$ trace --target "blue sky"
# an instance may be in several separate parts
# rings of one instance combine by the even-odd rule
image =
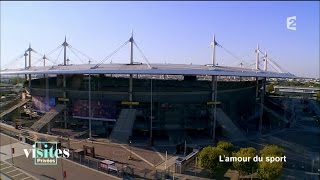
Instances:
[[[215,34],[217,42],[237,56],[242,58],[245,63],[249,64],[255,62],[254,50],[259,42],[262,51],[267,51],[269,57],[275,61],[284,69],[299,76],[308,77],[319,77],[319,2],[189,2],[56,2],[1,2],[1,66],[6,67],[24,67],[24,58],[16,59],[31,43],[32,47],[40,53],[48,53],[62,43],[65,35],[72,46],[88,55],[96,61],[100,61],[128,39],[133,29],[136,41],[150,62],[170,63],[207,64],[211,63],[211,50],[209,46],[213,34]],[[233,57],[223,49],[217,47],[217,62],[221,65],[239,66],[241,60]],[[129,62],[129,46],[122,49],[119,53],[112,57],[112,62]],[[290,16],[297,16],[297,30],[293,31],[286,28],[286,18]],[[74,64],[87,60],[83,57],[78,58],[68,51],[68,56]],[[57,52],[50,55],[50,59],[63,63],[63,56]],[[135,50],[135,61],[144,62],[139,53]],[[40,55],[35,55],[34,60],[39,59]],[[12,64],[8,65],[12,60],[16,60]]]

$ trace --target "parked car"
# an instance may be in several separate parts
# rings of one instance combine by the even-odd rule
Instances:
[[[109,172],[118,173],[118,169],[115,165],[115,162],[110,160],[104,160],[100,161],[99,165],[99,169],[107,171],[109,174]]]

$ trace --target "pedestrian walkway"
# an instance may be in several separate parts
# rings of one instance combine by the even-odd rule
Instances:
[[[217,108],[217,122],[222,126],[223,130],[225,130],[226,133],[229,138],[234,140],[237,139],[245,139],[245,136],[242,131],[228,116],[221,108]]]
[[[5,146],[3,142],[1,147],[0,145],[0,160],[1,158],[0,165],[0,171],[3,175],[4,177],[15,180],[31,180],[38,179],[22,170],[17,167],[14,166],[14,158],[17,157],[24,155],[23,149],[27,149],[30,147],[29,146],[20,142],[13,141],[13,143],[9,144],[5,143]],[[12,148],[14,149],[14,153],[12,155]],[[4,141],[6,140],[4,139],[0,139]],[[5,135],[1,134],[3,135],[1,136],[7,136]]]
[[[178,156],[174,156],[170,158],[166,161],[168,162],[165,161],[160,164],[156,167],[156,169],[161,170],[165,170],[169,167],[170,167],[175,164],[176,160],[180,157]]]
[[[130,136],[131,136],[132,132],[133,125],[136,118],[136,109],[122,109],[114,127],[111,133],[110,138],[112,141],[122,143],[127,143]]]
[[[65,106],[60,104],[59,104],[53,108],[48,112],[47,111],[43,117],[42,117],[37,121],[30,127],[31,129],[37,132],[39,131],[52,120],[53,120],[55,116],[56,116],[63,110]]]
[[[4,161],[0,161],[0,172],[6,176],[7,177],[14,180],[36,180],[38,179],[34,177],[22,170],[14,166],[11,165],[13,164],[10,164]]]
[[[0,147],[0,153],[1,151],[0,158],[3,161],[5,161],[9,159],[23,155],[24,155],[24,153],[23,149],[28,149],[31,147],[25,144],[20,143],[22,142],[17,142],[15,143],[14,143],[6,145]],[[11,152],[12,148],[14,149],[14,153]]]
[[[24,100],[13,106],[7,110],[6,110],[0,114],[0,118],[1,118],[6,115],[18,108],[20,107],[29,101],[29,99],[25,100]]]

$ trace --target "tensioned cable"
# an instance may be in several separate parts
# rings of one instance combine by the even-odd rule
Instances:
[[[283,72],[277,65],[273,63],[271,59],[267,58],[268,60],[269,65],[271,65],[277,72],[281,72],[282,73]]]
[[[93,67],[91,68],[97,68],[98,67],[106,61],[112,56],[115,54],[126,45],[131,41],[127,40],[126,42],[119,47],[114,51],[107,56],[107,57],[102,60],[97,64]]]
[[[255,62],[253,63],[247,64],[242,67],[249,67],[256,64]]]
[[[86,64],[86,63],[82,61],[80,57],[70,48],[69,48],[72,53],[82,62],[80,63]],[[90,59],[89,58],[89,60],[90,60]]]
[[[216,42],[215,43],[216,45],[221,48],[230,55],[234,58],[238,60],[240,62],[237,64],[241,64],[242,62],[243,66],[242,64],[242,68],[248,67],[250,65],[244,65],[250,63],[248,62],[247,62],[243,59],[246,57],[251,55],[253,53],[249,53],[241,58],[239,56],[235,55],[236,54],[232,52],[220,44]],[[255,64],[254,62],[252,65]]]
[[[58,47],[48,53],[46,53],[48,56],[52,54],[52,53],[56,51],[60,48],[64,46],[60,45]]]
[[[240,60],[241,62],[242,60],[242,59],[227,49],[220,44],[216,42],[216,45],[224,50],[230,55],[236,59]]]
[[[48,57],[46,54],[46,60],[47,60],[53,64],[53,65],[57,65],[54,61],[49,58]]]
[[[270,61],[270,62],[274,64],[279,68],[281,72],[289,72],[284,69],[278,64],[273,60],[271,58],[267,57]]]
[[[151,69],[152,69],[152,68],[149,61],[144,54],[135,41],[133,41],[133,43],[136,47],[140,53],[142,57],[146,62],[148,67]]]
[[[6,64],[1,67],[2,69],[6,69],[6,68],[10,67],[10,65],[14,64],[23,57],[24,57],[24,54],[21,55],[16,57],[17,58],[12,59]]]
[[[274,67],[276,71],[284,73],[285,72],[289,72],[285,70],[282,68],[282,67],[269,57],[266,58],[270,61],[268,61],[270,65]],[[263,54],[265,57],[265,53],[263,53],[259,48],[259,52]],[[264,56],[263,58],[265,58]]]
[[[73,49],[73,50],[77,52],[83,56],[87,58],[91,61],[93,60],[95,62],[97,61],[87,55],[81,51],[77,49],[70,45],[68,45],[68,47]]]
[[[61,53],[63,48],[62,47],[56,59],[53,63],[53,64],[57,64],[56,63]]]

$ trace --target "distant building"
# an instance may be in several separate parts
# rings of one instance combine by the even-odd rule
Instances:
[[[320,93],[320,88],[318,87],[304,87],[286,86],[274,86],[274,92],[278,94],[285,95],[301,96],[304,97],[314,97],[316,96],[319,91]]]

